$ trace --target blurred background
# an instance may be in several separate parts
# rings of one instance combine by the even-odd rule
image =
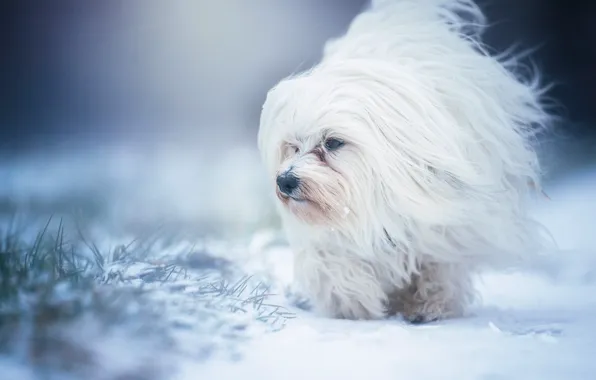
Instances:
[[[367,5],[366,0],[146,0],[140,1],[106,0],[90,2],[71,0],[4,0],[0,6],[0,208],[8,212],[16,208],[37,212],[72,211],[112,221],[118,228],[141,229],[153,223],[176,222],[206,234],[242,234],[275,223],[256,149],[258,118],[267,90],[283,77],[318,62],[325,41],[344,32],[353,17]],[[497,53],[516,43],[525,48],[537,48],[531,58],[543,72],[545,79],[557,83],[551,95],[564,106],[565,122],[558,126],[557,134],[545,142],[543,153],[551,182],[596,161],[596,2],[579,0],[479,0],[493,26],[486,35],[486,41]]]

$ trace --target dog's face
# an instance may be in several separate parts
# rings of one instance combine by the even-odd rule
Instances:
[[[335,128],[317,129],[305,133],[291,134],[279,143],[279,164],[275,174],[275,189],[277,197],[283,206],[295,216],[301,220],[310,224],[333,224],[348,216],[351,211],[351,190],[355,184],[348,177],[350,164],[357,156],[357,147],[348,134],[342,134],[340,129]]]

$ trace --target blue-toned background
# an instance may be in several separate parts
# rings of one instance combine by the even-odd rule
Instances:
[[[10,0],[2,4],[2,118],[2,145],[77,136],[97,138],[129,133],[147,137],[160,133],[174,134],[190,130],[202,134],[214,135],[214,125],[220,126],[217,133],[237,137],[241,134],[253,135],[257,125],[260,108],[266,90],[284,75],[315,63],[325,40],[342,32],[350,20],[365,4],[365,0],[258,0],[249,2],[240,0],[208,1],[204,0],[136,1],[111,0],[88,2],[69,0],[42,1]],[[593,134],[596,111],[592,105],[596,96],[596,6],[593,2],[574,0],[506,0],[481,1],[490,19],[495,25],[486,38],[497,50],[518,41],[527,47],[540,47],[534,57],[549,78],[561,84],[554,93],[566,106],[573,122],[588,124],[575,127],[579,135]]]
[[[1,3],[0,138],[4,203],[45,207],[54,195],[67,198],[62,205],[94,193],[90,198],[102,208],[115,208],[121,220],[127,215],[143,221],[168,217],[204,226],[239,225],[241,229],[268,220],[270,215],[255,147],[259,113],[267,90],[282,77],[316,63],[326,39],[340,34],[367,2],[363,0],[202,0],[86,1],[64,0],[46,1],[11,0]],[[485,39],[497,52],[517,42],[524,48],[538,48],[532,57],[548,80],[557,84],[551,94],[564,106],[566,122],[558,126],[558,134],[544,144],[548,178],[559,176],[595,159],[596,126],[596,3],[577,0],[480,1],[493,25]]]

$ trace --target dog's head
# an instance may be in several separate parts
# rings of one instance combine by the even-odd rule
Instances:
[[[302,75],[284,80],[269,92],[263,108],[259,133],[259,146],[282,210],[308,224],[338,227],[366,214],[373,214],[388,208],[395,209],[398,198],[389,193],[417,186],[412,181],[411,173],[424,165],[412,158],[413,141],[419,133],[403,132],[411,126],[402,113],[420,114],[421,110],[411,110],[417,106],[407,103],[413,99],[402,97],[390,80],[381,80],[385,66],[373,67],[356,62],[330,68],[322,67]],[[430,174],[427,170],[417,178],[424,180]],[[419,192],[413,191],[408,197],[415,198]]]
[[[399,217],[406,222],[416,220],[430,224],[453,223],[466,219],[477,206],[476,202],[504,191],[520,178],[533,175],[531,166],[519,166],[516,162],[531,162],[534,158],[532,151],[525,148],[511,117],[519,110],[477,85],[475,81],[491,81],[490,72],[474,71],[481,79],[450,75],[450,64],[430,66],[423,74],[416,65],[399,67],[390,62],[353,59],[320,66],[307,73],[284,80],[270,91],[263,107],[259,135],[259,147],[283,211],[307,224],[334,227],[365,225],[389,223]],[[541,113],[525,105],[518,112],[523,116],[541,117]],[[503,150],[511,159],[500,160]]]

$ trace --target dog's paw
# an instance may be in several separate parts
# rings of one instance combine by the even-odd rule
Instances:
[[[420,313],[415,313],[413,314],[403,315],[404,320],[409,323],[415,325],[419,325],[438,321],[440,319],[438,316],[419,314]]]
[[[406,322],[415,325],[417,325],[434,322],[442,318],[440,314],[429,312],[424,303],[414,301],[407,292],[397,293],[398,292],[391,294],[387,308],[387,315],[397,317],[398,319],[402,319]]]
[[[285,297],[290,305],[299,309],[306,311],[312,311],[313,307],[311,302],[309,298],[292,288],[288,287],[285,292]]]

